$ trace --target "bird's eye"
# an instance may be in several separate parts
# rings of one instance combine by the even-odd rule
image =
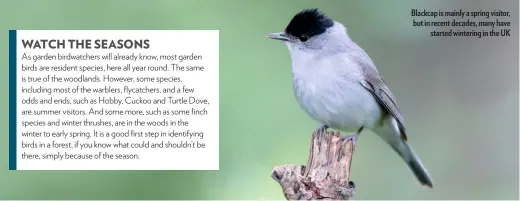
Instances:
[[[304,35],[300,35],[302,36],[299,36],[299,40],[302,42],[306,42],[308,40],[308,36]]]

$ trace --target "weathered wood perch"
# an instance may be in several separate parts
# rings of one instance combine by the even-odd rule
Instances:
[[[355,148],[351,140],[344,143],[345,137],[340,136],[339,132],[335,132],[319,133],[315,132],[312,136],[312,140],[309,158],[307,166],[299,165],[284,165],[273,168],[271,177],[279,183],[287,200],[351,200],[353,196],[355,188],[354,183],[349,180],[352,155]]]

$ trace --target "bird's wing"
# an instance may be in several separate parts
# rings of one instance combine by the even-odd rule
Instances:
[[[366,61],[358,64],[362,65],[366,65],[362,67],[363,71],[363,79],[360,84],[370,91],[379,103],[397,122],[401,135],[404,140],[407,140],[407,135],[406,137],[403,118],[395,101],[395,98],[388,87],[384,81],[379,75],[372,62],[367,63]]]

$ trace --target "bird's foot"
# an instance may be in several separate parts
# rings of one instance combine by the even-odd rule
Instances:
[[[350,135],[345,137],[342,142],[341,146],[345,146],[343,145],[347,144],[348,141],[352,141],[352,144],[355,148],[355,144],[359,136],[359,134],[353,134],[355,135]]]
[[[356,133],[352,135],[347,136],[344,138],[342,143],[341,146],[344,146],[348,141],[352,141],[352,145],[355,149],[355,144],[359,136],[364,129],[364,126],[363,126],[361,127],[360,127]]]
[[[326,125],[324,125],[320,126],[317,130],[316,128],[315,133],[322,134],[326,133],[328,128],[330,128]]]

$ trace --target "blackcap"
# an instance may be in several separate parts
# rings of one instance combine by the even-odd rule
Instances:
[[[305,9],[294,16],[290,21],[283,32],[268,34],[268,38],[283,41],[288,47],[292,63],[293,91],[297,101],[302,109],[312,118],[322,124],[316,131],[325,132],[327,127],[346,132],[357,132],[344,139],[355,142],[364,128],[370,129],[384,140],[406,163],[423,186],[433,188],[433,182],[427,170],[408,142],[403,119],[393,95],[379,74],[374,63],[365,51],[350,38],[344,25],[330,18],[317,9]]]

